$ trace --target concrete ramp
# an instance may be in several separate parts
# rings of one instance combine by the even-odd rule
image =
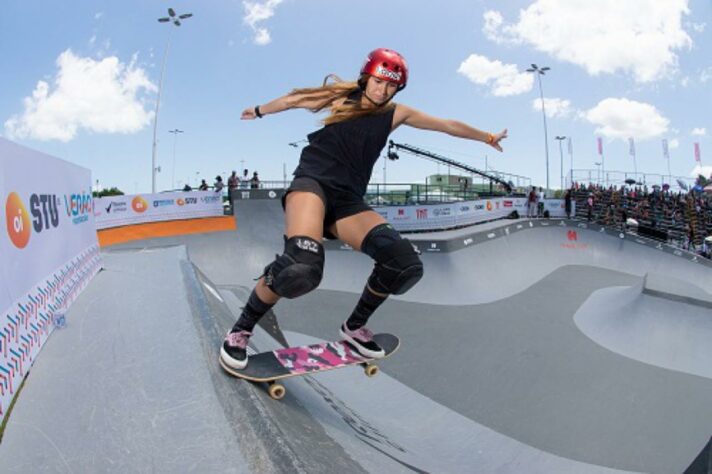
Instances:
[[[663,287],[664,279],[658,278],[650,291],[651,278],[647,275],[631,287],[608,287],[595,291],[577,311],[573,319],[582,332],[598,344],[614,352],[648,364],[712,379],[712,314],[706,306],[690,303],[699,300],[701,290],[696,291],[690,282],[680,288],[681,282],[672,280],[670,289]],[[680,293],[697,296],[680,296]]]
[[[507,473],[682,472],[698,464],[712,433],[712,376],[712,354],[702,342],[710,340],[708,308],[643,292],[645,274],[660,273],[710,288],[710,267],[686,254],[659,248],[654,243],[569,221],[509,221],[444,233],[411,236],[422,252],[427,274],[409,294],[387,300],[369,323],[375,331],[399,334],[403,344],[398,353],[381,363],[381,375],[368,380],[358,367],[284,381],[288,394],[280,403],[269,399],[263,387],[226,376],[216,362],[221,339],[234,322],[263,267],[282,251],[283,220],[278,195],[261,200],[239,199],[235,204],[237,231],[125,244],[104,251],[105,267],[67,314],[68,326],[51,337],[30,373],[0,446],[0,472],[496,472]],[[299,299],[281,301],[261,322],[249,347],[253,352],[333,338],[355,304],[373,264],[367,257],[329,242],[325,278],[321,288]],[[672,286],[649,284],[649,288],[679,294]]]

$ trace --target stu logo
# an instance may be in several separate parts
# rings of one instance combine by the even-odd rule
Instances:
[[[59,224],[58,199],[55,195],[49,194],[32,194],[30,198],[30,211],[33,217],[33,229],[38,233],[51,228],[56,228]]]

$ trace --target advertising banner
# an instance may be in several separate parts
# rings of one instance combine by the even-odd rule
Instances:
[[[100,268],[101,263],[94,224],[90,171],[59,159],[25,148],[0,138],[0,194],[3,200],[2,215],[5,231],[0,239],[0,257],[2,280],[0,287],[0,396],[0,418],[4,417],[14,393],[49,335],[60,322],[67,308]]]
[[[517,211],[520,216],[526,216],[526,198],[505,198],[484,199],[473,201],[465,201],[438,205],[392,206],[374,208],[399,231],[415,231],[444,229],[476,224],[509,216],[513,211]],[[564,201],[559,199],[546,199],[544,208],[549,211],[551,217],[565,217]]]
[[[116,196],[99,198],[95,199],[94,217],[96,222],[96,229],[102,229],[126,225],[182,219],[219,216],[224,215],[222,193],[211,191],[192,191],[190,192],[178,192]]]

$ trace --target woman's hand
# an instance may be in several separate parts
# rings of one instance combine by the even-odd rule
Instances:
[[[241,115],[241,120],[253,120],[257,118],[254,107],[249,107],[243,111]]]
[[[504,129],[503,131],[497,134],[492,134],[490,140],[488,140],[488,144],[489,144],[494,148],[499,151],[502,152],[503,150],[499,142],[504,139],[508,137],[507,133],[507,129]]]

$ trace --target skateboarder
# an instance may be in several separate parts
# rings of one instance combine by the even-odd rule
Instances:
[[[392,102],[394,95],[406,87],[408,76],[407,62],[396,51],[380,48],[368,54],[357,81],[327,83],[329,75],[321,87],[298,89],[265,104],[248,108],[242,112],[242,120],[251,120],[296,108],[317,112],[328,110],[329,114],[323,121],[324,127],[308,136],[309,144],[304,148],[291,185],[282,201],[285,212],[285,252],[266,267],[237,321],[222,343],[220,356],[225,364],[239,371],[247,365],[246,346],[256,323],[281,297],[296,298],[316,288],[322,279],[325,252],[321,242],[323,237],[337,238],[374,259],[375,267],[352,314],[341,326],[339,334],[366,357],[383,357],[384,351],[373,339],[373,334],[365,325],[372,313],[392,294],[403,294],[418,282],[423,274],[422,262],[409,240],[405,239],[363,200],[373,168],[391,132],[401,125],[446,133],[453,136],[483,142],[502,152],[500,141],[508,136],[506,129],[496,134],[481,131],[461,122],[433,117],[410,107]]]

